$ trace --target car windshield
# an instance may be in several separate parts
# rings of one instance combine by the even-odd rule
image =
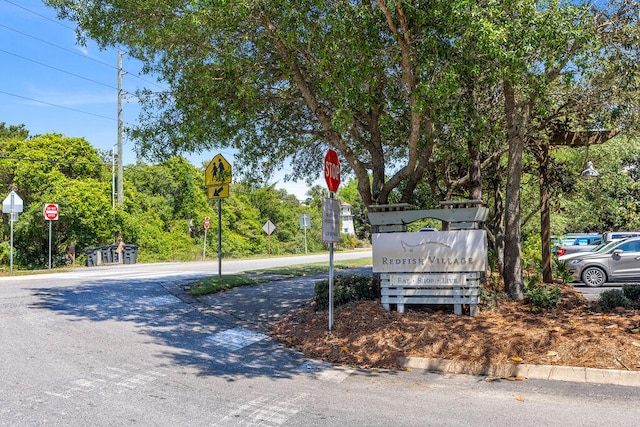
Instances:
[[[597,253],[602,253],[606,252],[613,247],[618,245],[621,242],[618,240],[619,241],[615,241],[606,243],[602,243],[591,250],[592,252]]]

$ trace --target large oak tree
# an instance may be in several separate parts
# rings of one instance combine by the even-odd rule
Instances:
[[[293,168],[292,178],[315,177],[328,145],[340,151],[344,166],[358,178],[358,190],[365,205],[412,200],[415,190],[425,179],[435,200],[457,195],[482,197],[482,168],[509,150],[504,214],[505,244],[504,276],[511,297],[521,299],[523,290],[520,266],[520,182],[523,152],[532,141],[548,138],[554,119],[570,120],[573,126],[588,128],[614,123],[624,115],[630,86],[637,89],[638,65],[629,60],[638,49],[637,0],[613,0],[606,2],[547,0],[460,0],[456,1],[344,0],[237,0],[233,1],[155,0],[134,3],[128,0],[46,0],[64,16],[78,23],[81,35],[90,37],[103,46],[122,46],[170,87],[165,93],[141,93],[147,107],[140,125],[132,130],[142,154],[160,157],[178,152],[230,146],[239,150],[235,164],[257,176],[267,176],[289,160]],[[562,85],[593,93],[594,85],[607,86],[616,93],[616,99],[598,98],[592,105],[575,102]],[[633,65],[623,75],[610,73],[625,63]],[[587,111],[569,106],[590,106]]]

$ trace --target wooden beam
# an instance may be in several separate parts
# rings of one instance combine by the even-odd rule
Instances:
[[[601,144],[611,139],[617,135],[620,132],[616,130],[614,131],[580,131],[558,132],[553,133],[549,141],[549,145],[576,147]]]

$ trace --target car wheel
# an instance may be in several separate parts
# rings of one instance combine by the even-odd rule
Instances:
[[[584,284],[590,287],[599,287],[606,283],[607,278],[605,272],[601,268],[595,267],[588,267],[583,271],[582,276],[582,280]]]

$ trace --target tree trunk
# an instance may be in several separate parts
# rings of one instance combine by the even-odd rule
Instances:
[[[495,178],[493,180],[494,190],[493,192],[494,196],[494,211],[492,225],[493,223],[494,237],[494,249],[497,257],[498,271],[502,277],[504,274],[504,202],[502,191],[502,180]],[[500,176],[498,173],[496,176]]]
[[[549,157],[549,149],[548,144],[544,143],[541,150],[539,174],[539,181],[541,204],[541,233],[542,255],[542,278],[544,283],[552,283],[553,279],[552,271],[551,254],[550,221],[550,198],[548,173]]]
[[[470,162],[468,171],[469,175],[469,197],[473,200],[482,200],[482,190],[481,167],[480,151],[475,142],[469,140],[468,145],[468,150],[470,158]]]
[[[520,189],[522,169],[522,159],[524,148],[524,129],[529,115],[524,111],[518,111],[514,90],[509,81],[504,81],[505,111],[507,126],[507,135],[509,151],[507,170],[505,226],[504,278],[506,291],[512,300],[521,301],[524,297],[524,286],[522,277],[520,227],[521,212],[520,207]]]

